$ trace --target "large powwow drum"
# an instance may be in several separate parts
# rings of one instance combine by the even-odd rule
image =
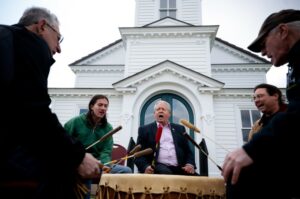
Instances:
[[[150,174],[103,174],[98,187],[96,195],[96,199],[148,199],[146,198],[153,199],[198,199],[202,198],[217,199],[225,199],[225,184],[223,178],[212,177],[194,176],[165,175]]]

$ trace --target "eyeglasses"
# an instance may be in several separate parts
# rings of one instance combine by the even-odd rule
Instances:
[[[57,38],[59,43],[63,43],[62,42],[64,38],[57,30],[53,28],[50,24],[46,23],[46,25],[56,33],[57,33],[58,37]]]

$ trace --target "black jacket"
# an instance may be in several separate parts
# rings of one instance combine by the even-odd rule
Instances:
[[[300,132],[299,128],[300,116],[300,41],[298,41],[291,50],[288,57],[289,65],[288,82],[286,94],[289,104],[286,112],[276,114],[269,124],[263,128],[261,132],[253,136],[252,140],[243,146],[248,155],[254,160],[254,166],[257,170],[257,173],[261,174],[260,177],[268,177],[270,186],[274,181],[273,188],[277,192],[281,191],[288,195],[289,194],[296,196],[300,196],[299,183],[293,183],[293,180],[300,178],[300,161],[299,157],[300,151]],[[278,190],[276,190],[276,185],[279,185]]]
[[[51,100],[48,94],[47,82],[50,68],[54,61],[47,43],[37,35],[29,31],[24,27],[19,25],[7,26],[0,25],[0,76],[1,96],[0,103],[3,107],[1,111],[2,115],[0,127],[0,180],[25,179],[34,179],[39,181],[58,182],[62,179],[71,180],[74,182],[74,177],[78,166],[84,157],[85,151],[81,143],[75,141],[67,134],[55,115],[51,111],[50,107]]]
[[[187,139],[184,137],[183,133],[185,132],[185,128],[181,125],[172,123],[170,125],[173,138],[175,146],[176,154],[177,156],[178,166],[181,167],[188,163],[192,165],[196,168],[195,165],[194,153],[192,151]],[[154,152],[155,150],[155,136],[157,129],[157,124],[158,123],[155,122],[139,127],[138,132],[137,144],[141,144],[142,148],[142,150],[148,148],[152,148]],[[138,168],[139,172],[144,173],[145,169],[150,165],[151,165],[153,158],[153,154],[148,155],[140,157],[135,159],[135,163]],[[159,154],[158,152],[160,151],[157,151],[156,159],[157,158]]]

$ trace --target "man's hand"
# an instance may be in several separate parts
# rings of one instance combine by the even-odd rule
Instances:
[[[239,148],[227,154],[227,155],[225,158],[222,169],[222,175],[224,178],[224,179],[226,183],[228,179],[231,174],[232,174],[232,176],[231,183],[233,184],[237,183],[240,173],[241,169],[253,163],[253,161],[244,150],[243,148]]]
[[[150,166],[149,166],[146,168],[144,173],[149,174],[153,174],[154,173],[154,169]]]
[[[79,175],[83,178],[96,178],[100,176],[100,174],[99,161],[95,158],[89,153],[86,153],[84,158],[80,165],[79,164],[78,171]]]
[[[186,173],[190,174],[194,174],[195,173],[194,166],[190,164],[187,164],[183,167],[182,168]]]

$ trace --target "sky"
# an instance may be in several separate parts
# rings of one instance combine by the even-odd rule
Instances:
[[[56,62],[51,68],[48,83],[48,87],[59,87],[70,88],[74,87],[75,75],[71,70],[69,65],[83,57],[121,38],[119,30],[119,27],[134,27],[135,7],[135,0],[0,0],[0,24],[5,24],[9,25],[17,23],[23,12],[27,8],[33,6],[39,6],[47,8],[57,15],[61,24],[60,30],[65,40],[61,43],[62,53],[54,56]],[[262,23],[268,15],[279,10],[291,8],[296,9],[300,9],[300,0],[202,0],[202,21],[203,25],[219,25],[217,37],[246,50],[248,45],[255,39]],[[267,82],[275,85],[279,87],[285,87],[287,66],[276,68],[272,66],[271,70],[267,74]]]

